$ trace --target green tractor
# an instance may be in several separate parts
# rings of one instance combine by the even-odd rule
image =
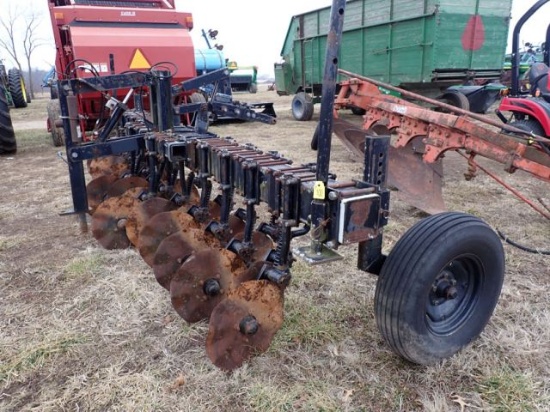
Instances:
[[[10,106],[17,108],[25,108],[30,101],[30,97],[27,93],[23,76],[20,70],[14,68],[7,71],[5,65],[0,60],[0,155],[7,155],[16,153],[17,147],[15,136],[10,114]]]

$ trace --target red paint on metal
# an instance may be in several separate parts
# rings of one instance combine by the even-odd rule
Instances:
[[[462,38],[462,45],[464,50],[471,51],[476,51],[482,48],[484,44],[485,40],[485,29],[482,17],[479,15],[473,15],[469,20],[463,33]]]

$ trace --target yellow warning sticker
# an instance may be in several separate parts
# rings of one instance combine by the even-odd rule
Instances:
[[[323,182],[321,181],[316,181],[314,185],[313,198],[316,200],[324,200],[325,198],[325,186]]]
[[[140,49],[136,49],[136,50],[130,64],[129,68],[132,69],[147,69],[151,68],[151,65],[144,55]]]

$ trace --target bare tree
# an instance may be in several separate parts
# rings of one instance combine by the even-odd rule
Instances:
[[[10,55],[12,59],[22,72],[22,67],[19,59],[18,52],[16,45],[16,36],[15,25],[16,21],[21,18],[21,14],[17,7],[12,9],[11,4],[7,11],[7,18],[0,17],[0,25],[7,36],[0,36],[0,47]]]
[[[34,10],[24,14],[20,10],[17,6],[15,8],[9,7],[7,15],[7,18],[0,17],[0,26],[7,36],[0,36],[0,47],[6,51],[15,63],[20,71],[23,72],[21,59],[17,45],[18,39],[22,39],[22,47],[28,73],[27,80],[27,92],[30,92],[31,98],[34,98],[34,89],[33,84],[31,58],[34,51],[38,48],[46,44],[45,40],[37,36],[37,29],[40,23],[42,16]],[[21,20],[24,20],[24,30],[20,29],[21,25],[16,23]]]
[[[39,47],[44,45],[45,43],[43,39],[37,37],[37,28],[40,22],[41,16],[35,10],[25,16],[26,27],[23,42],[24,53],[26,58],[27,65],[29,76],[28,75],[29,82],[29,86],[31,93],[31,97],[34,98],[34,92],[32,72],[31,59],[32,53]]]

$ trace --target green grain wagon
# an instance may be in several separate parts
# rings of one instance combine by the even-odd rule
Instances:
[[[503,66],[508,34],[512,0],[350,0],[347,4],[339,63],[341,68],[431,97],[443,97],[442,92],[452,85],[484,83],[499,79]],[[294,117],[299,120],[309,120],[313,113],[313,104],[320,101],[330,9],[326,7],[292,17],[281,53],[282,63],[275,63],[275,73],[277,92],[281,95],[296,94],[292,105]],[[461,101],[451,101],[458,97],[454,91],[455,96],[445,96],[449,103],[459,105]]]

